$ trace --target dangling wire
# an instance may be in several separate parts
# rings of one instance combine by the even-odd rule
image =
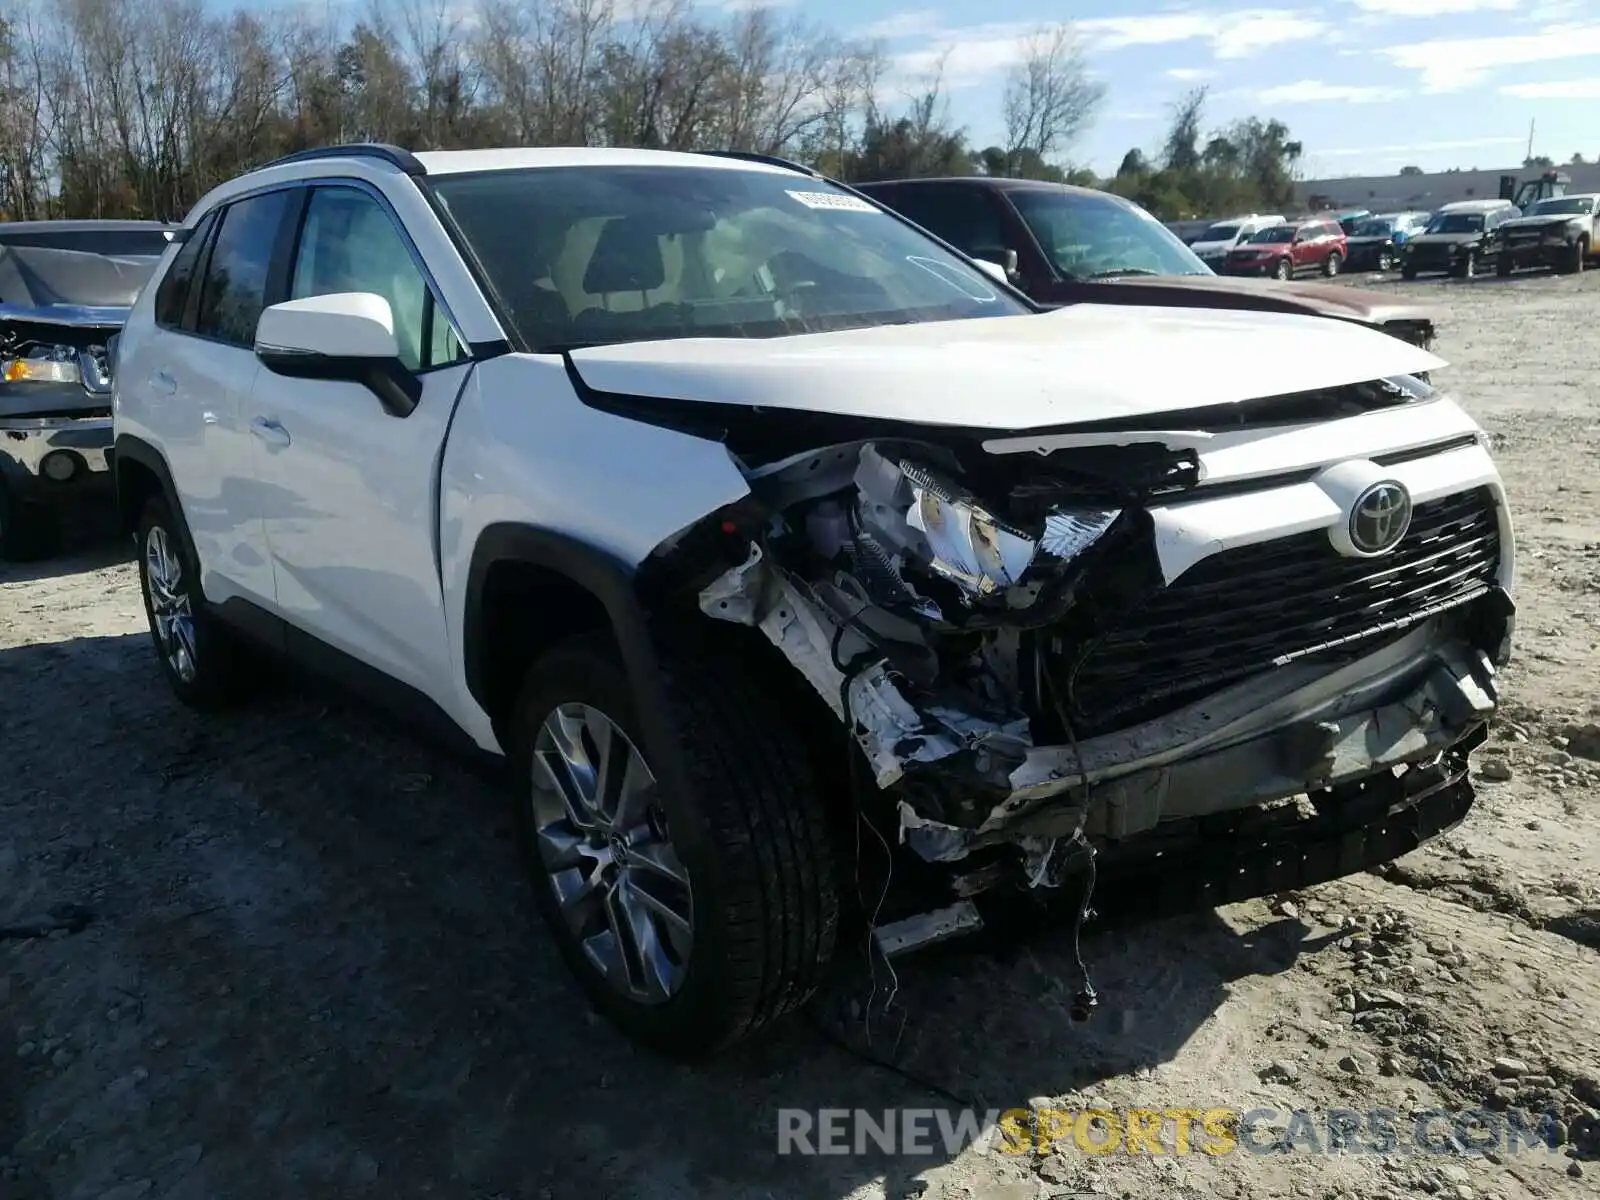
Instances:
[[[1089,1019],[1098,1005],[1098,997],[1082,955],[1080,942],[1083,925],[1092,913],[1091,904],[1096,882],[1096,849],[1084,836],[1081,822],[1070,843],[1080,848],[1084,862],[1082,888],[1072,927],[1072,945],[1075,964],[1080,980],[1080,988],[1074,995],[1069,1014],[1074,1021],[1082,1022]],[[1049,690],[1050,703],[1072,746],[1080,783],[1080,803],[1083,813],[1087,814],[1091,791],[1090,781],[1079,742],[1071,722],[1060,702],[1048,672],[1043,668],[1037,646],[1034,646],[1034,662],[1037,690]]]

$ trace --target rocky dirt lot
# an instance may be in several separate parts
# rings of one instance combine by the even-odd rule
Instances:
[[[1442,305],[1446,382],[1492,431],[1520,521],[1520,652],[1507,674],[1508,710],[1478,761],[1481,801],[1463,827],[1381,873],[1161,924],[1090,927],[1083,945],[1104,1003],[1090,1025],[1071,1024],[1072,949],[1065,935],[1043,935],[999,955],[974,947],[901,963],[893,1009],[904,1076],[860,1061],[798,1019],[766,1043],[705,1068],[680,1068],[636,1052],[590,1015],[534,920],[494,788],[376,717],[325,693],[289,688],[225,720],[200,720],[169,699],[151,659],[133,567],[120,543],[87,529],[66,559],[0,575],[0,1197],[641,1197],[1036,1197],[1086,1191],[1132,1197],[1574,1197],[1595,1195],[1600,1172],[1600,744],[1583,727],[1600,719],[1600,276],[1370,285],[1424,296]],[[983,1109],[1096,1105],[1279,1110],[1396,1109],[1404,1143],[1415,1113],[1467,1106],[1558,1113],[1555,1151],[1426,1154],[1293,1154],[1087,1155],[1071,1142],[1044,1155],[777,1157],[778,1109],[952,1107],[927,1081]],[[89,919],[79,932],[20,928],[50,913]]]

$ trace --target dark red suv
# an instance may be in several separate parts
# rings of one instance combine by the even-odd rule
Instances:
[[[1287,280],[1306,269],[1319,269],[1324,276],[1336,276],[1348,256],[1347,236],[1339,223],[1331,219],[1309,219],[1303,221],[1272,226],[1262,230],[1229,252],[1223,268],[1225,274],[1247,276],[1270,276]]]

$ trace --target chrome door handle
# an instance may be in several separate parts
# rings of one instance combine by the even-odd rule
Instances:
[[[277,421],[262,417],[255,417],[250,424],[250,433],[270,447],[277,448],[287,447],[291,442],[289,432]]]
[[[166,371],[157,371],[150,377],[149,385],[154,391],[166,395],[172,395],[176,393],[177,387],[176,379]]]

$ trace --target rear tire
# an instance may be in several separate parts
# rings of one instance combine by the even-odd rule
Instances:
[[[663,675],[683,741],[666,749],[645,746],[626,670],[609,635],[586,634],[557,645],[531,666],[510,720],[507,743],[516,777],[514,817],[534,896],[569,965],[595,1006],[626,1034],[672,1058],[699,1059],[799,1008],[828,973],[837,936],[839,900],[829,823],[804,740],[748,669],[719,653],[667,658]],[[628,768],[585,772],[585,763],[601,758],[600,742],[614,746],[620,732]],[[674,749],[688,786],[683,792],[661,783],[663,764]],[[592,779],[593,803],[571,791],[572,780]],[[663,860],[677,864],[678,873],[656,871]],[[609,800],[605,779],[623,780]],[[640,894],[650,902],[640,922]],[[644,792],[627,782],[648,779]]]
[[[257,655],[210,611],[199,584],[199,569],[189,551],[185,534],[165,500],[157,496],[146,503],[138,526],[137,547],[140,581],[151,637],[164,675],[179,701],[202,712],[223,708],[241,701],[254,690],[261,671]]]
[[[48,558],[56,552],[60,543],[60,530],[56,512],[52,508],[17,500],[0,480],[0,561],[30,562]]]
[[[1342,261],[1342,256],[1336,252],[1330,254],[1324,261],[1322,272],[1325,277],[1332,278],[1337,276],[1340,272]]]

